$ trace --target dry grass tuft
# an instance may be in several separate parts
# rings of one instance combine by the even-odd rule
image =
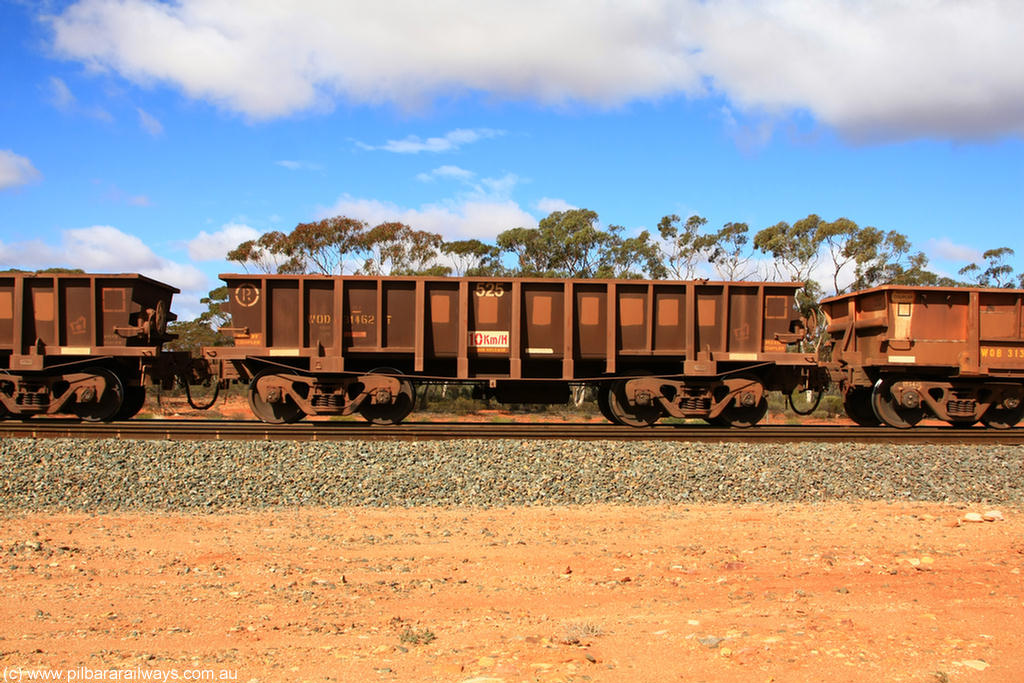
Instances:
[[[603,631],[599,626],[590,622],[568,622],[562,625],[560,633],[556,638],[559,642],[570,645],[578,645],[592,638],[603,635]]]

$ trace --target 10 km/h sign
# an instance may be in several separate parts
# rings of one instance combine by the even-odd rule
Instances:
[[[507,331],[471,331],[469,335],[469,346],[480,352],[507,352],[509,349],[509,337],[510,333]]]

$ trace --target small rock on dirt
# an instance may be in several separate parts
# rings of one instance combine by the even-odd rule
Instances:
[[[986,669],[990,666],[988,663],[982,660],[964,660],[958,663],[964,666],[974,670],[981,671]]]

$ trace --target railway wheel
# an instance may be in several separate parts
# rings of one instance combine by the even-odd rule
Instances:
[[[115,419],[120,420],[127,420],[132,418],[139,413],[145,404],[146,396],[146,391],[144,387],[132,387],[125,387],[125,393],[121,407],[116,414]]]
[[[740,406],[733,403],[726,407],[713,424],[720,426],[727,426],[739,428],[748,428],[753,426],[760,422],[766,414],[768,409],[768,403],[766,398],[762,396],[761,400],[757,404],[750,406]]]
[[[258,392],[262,385],[271,384],[280,379],[278,374],[271,370],[264,370],[256,375],[251,381],[249,391],[249,404],[254,415],[263,422],[274,424],[293,423],[302,419],[305,415],[304,411],[286,394],[276,398],[281,400],[264,400]]]
[[[597,392],[597,404],[602,415],[610,422],[614,424],[621,424],[611,410],[610,405],[610,398],[611,388],[610,383],[605,382],[598,385]]]
[[[872,407],[872,389],[867,387],[851,387],[844,395],[843,404],[846,414],[855,424],[865,427],[878,427],[881,422]]]
[[[93,400],[74,404],[73,413],[83,420],[93,422],[114,420],[122,407],[125,395],[125,390],[122,382],[118,375],[112,371],[101,367],[89,367],[82,372],[102,378],[105,383],[105,387],[100,395],[95,396]]]
[[[660,405],[653,401],[647,405],[630,405],[625,391],[627,380],[617,380],[611,383],[608,393],[608,410],[616,423],[638,428],[653,426],[660,419],[662,412]]]
[[[414,392],[412,384],[407,380],[401,378],[399,392],[393,403],[387,403],[373,404],[365,401],[359,408],[360,415],[371,424],[384,425],[392,425],[401,423],[412,411],[414,407]],[[401,374],[398,370],[391,368],[377,368],[370,372],[390,375],[397,375]]]
[[[734,378],[737,382],[723,383],[714,389],[716,402],[722,401],[731,394],[727,404],[718,416],[708,420],[713,425],[724,427],[749,428],[758,423],[767,414],[768,404],[762,382],[758,377],[750,375],[741,375]]]
[[[1013,427],[1024,418],[1024,401],[1015,408],[991,407],[981,416],[981,421],[985,426],[997,429],[1009,429]]]
[[[881,379],[876,382],[871,395],[871,404],[877,418],[883,423],[891,427],[902,429],[908,429],[913,427],[925,416],[925,410],[918,400],[917,405],[904,405],[892,394],[891,390],[894,380],[890,379]]]

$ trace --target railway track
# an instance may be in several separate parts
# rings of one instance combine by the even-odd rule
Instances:
[[[660,440],[698,442],[821,442],[965,444],[1001,444],[1024,445],[1024,428],[997,430],[980,428],[922,427],[909,430],[856,427],[844,425],[768,425],[747,429],[720,428],[707,425],[659,425],[645,430],[608,424],[548,423],[448,423],[407,422],[396,426],[371,425],[360,422],[308,422],[286,425],[270,425],[254,421],[142,420],[106,423],[86,423],[73,420],[39,419],[24,422],[0,421],[0,438],[51,438],[185,440],[285,440],[310,441],[373,440],[529,439],[630,440]]]

